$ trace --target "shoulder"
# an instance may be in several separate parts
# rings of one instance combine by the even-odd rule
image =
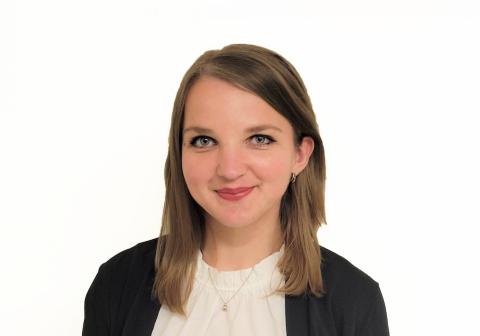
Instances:
[[[157,241],[159,239],[152,239],[137,244],[116,254],[112,257],[100,265],[98,272],[93,283],[100,282],[106,285],[111,292],[117,289],[123,288],[125,283],[134,283],[140,281],[145,275],[145,274],[154,270],[154,263]]]
[[[338,330],[343,330],[344,333],[350,335],[350,332],[360,335],[388,335],[388,325],[385,305],[379,284],[376,280],[346,259],[338,254],[326,248],[321,246],[322,261],[321,268],[326,292],[325,296],[317,302],[325,307],[331,313],[335,321]]]
[[[156,247],[158,238],[157,238],[142,242],[141,242],[133,246],[118,253],[102,264],[102,268],[103,267],[111,269],[113,268],[132,267],[139,266],[135,261],[143,263],[146,262],[153,261],[154,256],[156,251]]]
[[[342,256],[320,245],[322,258],[322,263],[321,268],[325,283],[326,281],[327,290],[334,291],[342,290],[351,292],[356,291],[370,291],[375,290],[379,286],[378,282],[369,275],[353,264],[348,260]]]
[[[142,242],[135,245],[116,254],[100,265],[99,274],[104,276],[111,275],[118,275],[118,273],[122,273],[129,272],[133,270],[138,270],[141,268],[147,268],[153,264],[155,255],[157,238],[151,240]]]
[[[84,305],[84,314],[83,335],[95,335],[115,333],[115,330],[121,326],[125,320],[129,309],[140,291],[142,291],[145,284],[153,280],[154,272],[154,264],[157,241],[157,239],[151,240],[139,243],[134,246],[120,252],[115,255],[101,265],[95,277],[86,294]]]

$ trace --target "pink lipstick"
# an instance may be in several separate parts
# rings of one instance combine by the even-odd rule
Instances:
[[[241,188],[225,188],[218,190],[217,191],[218,195],[224,199],[232,201],[240,200],[246,196],[252,191],[254,187],[243,187]]]

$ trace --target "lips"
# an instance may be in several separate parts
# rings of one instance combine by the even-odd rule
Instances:
[[[230,201],[234,201],[239,200],[243,198],[249,194],[254,188],[255,187],[243,187],[239,188],[225,188],[217,190],[218,195],[222,198]]]
[[[219,193],[234,194],[241,193],[246,191],[252,189],[252,187],[240,187],[238,188],[225,188],[217,190]]]

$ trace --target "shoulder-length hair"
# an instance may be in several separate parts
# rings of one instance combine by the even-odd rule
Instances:
[[[204,239],[205,225],[201,207],[197,204],[188,191],[182,172],[182,136],[185,102],[190,89],[195,82],[203,76],[211,76],[228,82],[252,93],[263,99],[289,121],[294,130],[295,144],[299,145],[305,135],[314,139],[314,149],[308,164],[286,191],[281,200],[280,221],[284,239],[284,252],[278,263],[278,268],[285,278],[285,285],[275,291],[288,295],[297,295],[309,293],[319,297],[326,293],[321,272],[321,254],[316,234],[320,226],[326,222],[324,197],[326,174],[324,150],[310,99],[303,81],[293,66],[285,59],[274,51],[258,46],[246,44],[233,44],[218,50],[207,51],[196,60],[183,77],[174,102],[169,139],[169,147],[164,170],[165,185],[166,191],[161,230],[156,252],[155,265],[156,274],[152,292],[162,305],[166,305],[171,311],[185,315],[185,307],[192,289],[196,267],[196,257]]]

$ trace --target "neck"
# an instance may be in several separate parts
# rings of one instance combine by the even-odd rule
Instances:
[[[279,221],[268,225],[258,225],[255,223],[245,227],[238,228],[234,228],[219,224],[212,221],[207,221],[205,227],[205,238],[202,251],[204,261],[211,266],[221,271],[230,271],[248,268],[252,267],[263,259],[275,252],[279,251],[283,243],[283,235]]]

